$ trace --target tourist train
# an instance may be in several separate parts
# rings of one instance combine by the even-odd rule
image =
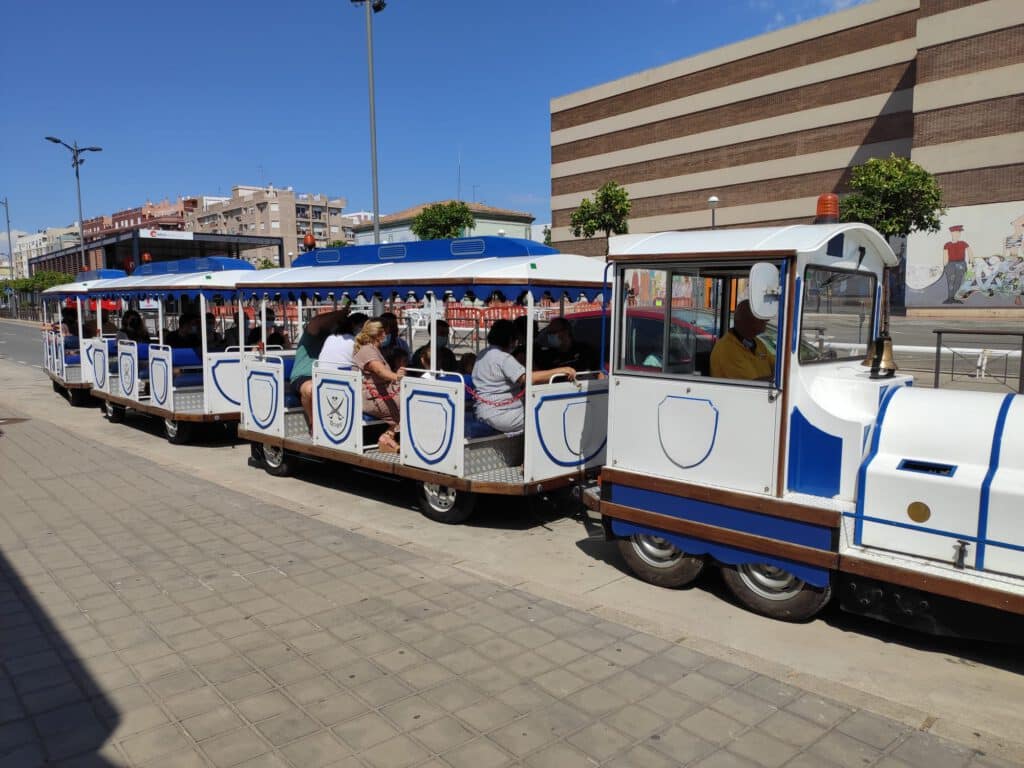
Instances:
[[[841,608],[936,633],[979,634],[990,620],[1014,623],[1024,610],[1024,396],[916,388],[878,348],[872,366],[861,362],[885,329],[883,280],[897,259],[883,237],[865,224],[828,224],[626,235],[611,238],[607,260],[564,254],[528,241],[485,237],[312,251],[291,268],[256,271],[210,261],[125,276],[98,274],[47,291],[51,320],[57,305],[74,308],[79,330],[93,317],[96,336],[78,343],[54,328],[43,332],[47,375],[79,405],[88,390],[117,421],[130,409],[163,418],[172,441],[194,420],[238,421],[238,436],[252,444],[251,463],[283,475],[308,457],[414,481],[423,513],[446,523],[465,521],[481,494],[530,495],[572,488],[637,577],[664,587],[685,587],[714,566],[736,598],[752,610],[783,620],[807,621],[837,595]],[[471,374],[434,365],[409,371],[393,394],[401,418],[397,453],[381,450],[382,421],[365,412],[363,372],[331,363],[313,363],[310,420],[288,385],[297,352],[268,344],[268,307],[299,333],[304,319],[354,302],[380,314],[380,309],[405,306],[406,334],[423,331],[432,361],[438,361],[437,318],[448,317],[453,340],[466,351],[481,344],[491,320],[524,315],[523,430],[511,435],[477,423]],[[101,321],[104,311],[151,307],[159,337],[168,305],[188,306],[202,318],[194,356],[162,343],[117,342]],[[578,341],[599,352],[595,368],[535,383],[535,321],[565,315]],[[206,312],[235,318],[240,343],[211,351]],[[729,344],[757,356],[758,375],[722,374]],[[244,342],[249,318],[262,318],[259,344]],[[498,307],[478,308],[483,299],[504,295]]]

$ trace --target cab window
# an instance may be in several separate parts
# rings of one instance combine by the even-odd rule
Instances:
[[[746,296],[748,278],[753,261],[741,263],[630,267],[620,270],[619,278],[618,336],[613,357],[617,373],[681,377],[711,377],[711,356],[716,344],[732,327],[737,306]],[[772,322],[761,335],[766,354],[774,354],[776,325]]]
[[[801,334],[798,357],[801,364],[863,358],[872,337],[876,294],[876,276],[872,273],[837,269],[811,265],[805,269],[802,303]]]

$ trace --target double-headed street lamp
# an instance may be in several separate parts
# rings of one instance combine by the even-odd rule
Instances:
[[[355,5],[366,5],[366,23],[369,85],[369,108],[372,182],[374,243],[378,245],[380,241],[379,220],[379,204],[376,137],[374,69],[373,49],[372,20],[373,14],[378,13],[386,8],[386,0],[350,0]]]
[[[71,146],[57,137],[47,136],[46,140],[63,146],[72,153],[72,162],[75,173],[78,210],[81,268],[87,268],[84,245],[84,225],[82,209],[79,167],[85,160],[80,156],[86,152],[99,152],[103,149],[97,146],[79,147],[76,140]]]

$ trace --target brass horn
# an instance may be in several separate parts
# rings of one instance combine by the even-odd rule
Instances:
[[[898,369],[894,359],[892,338],[884,331],[869,344],[867,355],[861,365],[871,368],[870,379],[880,379],[892,377]]]

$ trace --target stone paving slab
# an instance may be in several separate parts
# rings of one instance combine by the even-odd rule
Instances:
[[[850,766],[992,768],[1013,764],[935,736],[581,611],[175,472],[121,451],[70,436],[48,422],[28,421],[6,427],[0,449],[0,766],[257,766],[397,768],[659,766]]]

